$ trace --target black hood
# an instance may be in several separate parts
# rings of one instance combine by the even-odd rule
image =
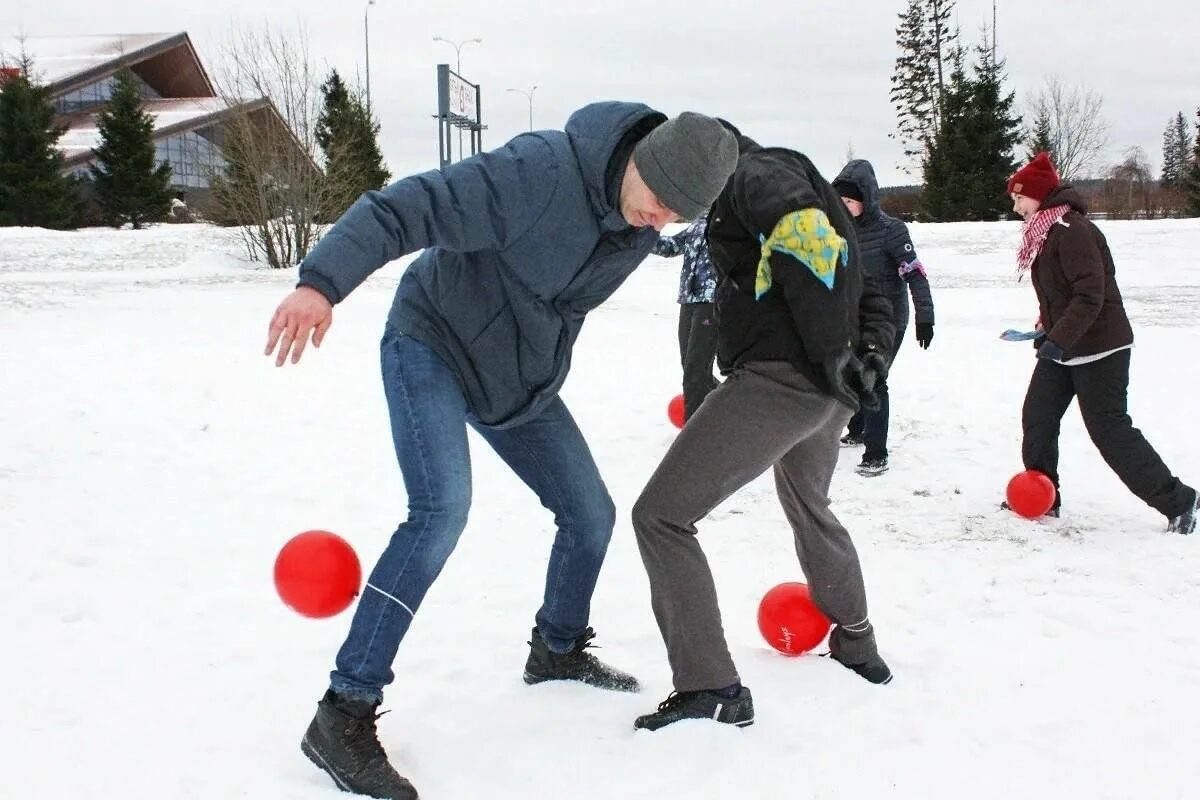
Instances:
[[[844,182],[850,183],[857,187],[863,198],[864,212],[862,216],[867,217],[873,216],[879,212],[880,208],[878,183],[872,166],[869,161],[862,159],[856,159],[847,163],[840,172],[833,183]]]

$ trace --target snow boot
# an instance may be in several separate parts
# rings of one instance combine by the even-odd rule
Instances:
[[[1200,492],[1194,492],[1194,497],[1190,507],[1181,514],[1169,520],[1168,531],[1186,535],[1194,532],[1196,528],[1198,515],[1200,515]]]
[[[879,476],[888,471],[888,458],[885,456],[881,458],[868,458],[864,457],[860,464],[854,469],[860,476],[871,477]]]
[[[891,682],[893,675],[890,669],[878,653],[872,628],[868,624],[863,632],[851,632],[840,626],[836,626],[831,633],[829,639],[830,655],[835,661],[852,670],[871,683],[883,685]]]
[[[636,678],[607,665],[585,650],[595,646],[590,644],[596,633],[589,627],[575,641],[571,650],[565,653],[556,653],[549,648],[535,626],[532,632],[530,644],[531,650],[526,663],[523,677],[526,684],[535,684],[555,680],[573,680],[598,688],[628,692],[640,692],[640,685]]]
[[[339,788],[345,791],[383,800],[418,800],[418,793],[409,781],[399,775],[389,762],[377,735],[377,705],[364,700],[344,698],[329,689],[319,703],[317,711],[301,742],[301,750],[313,763],[328,774]]]

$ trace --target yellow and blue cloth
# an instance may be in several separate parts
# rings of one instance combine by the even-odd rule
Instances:
[[[770,257],[773,251],[790,255],[810,270],[828,289],[832,290],[838,265],[846,266],[848,259],[848,243],[837,232],[823,210],[816,208],[806,208],[786,214],[780,219],[769,237],[760,235],[760,259],[757,269],[755,285],[755,296],[758,300],[771,288],[772,280]]]

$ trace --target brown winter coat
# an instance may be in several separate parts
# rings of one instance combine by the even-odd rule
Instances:
[[[1039,304],[1041,321],[1049,340],[1060,346],[1068,359],[1110,351],[1133,343],[1133,334],[1115,278],[1115,266],[1105,238],[1098,228],[1086,217],[1086,204],[1077,190],[1067,184],[1052,191],[1040,205],[1042,210],[1064,205],[1071,207],[1060,223],[1052,226],[1030,272]]]

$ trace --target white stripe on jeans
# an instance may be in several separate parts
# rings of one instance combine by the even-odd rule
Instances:
[[[410,616],[415,617],[415,612],[399,599],[368,582],[366,587],[375,591],[396,603],[409,613]]]

